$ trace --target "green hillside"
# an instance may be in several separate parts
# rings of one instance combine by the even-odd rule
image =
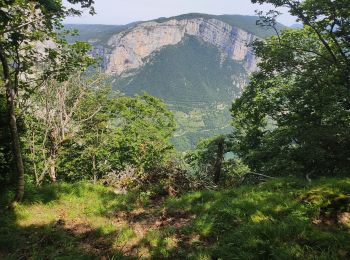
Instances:
[[[64,27],[69,30],[78,30],[78,35],[68,36],[67,39],[69,42],[80,41],[86,41],[91,43],[94,45],[101,45],[107,47],[107,43],[110,38],[114,35],[119,33],[131,27],[138,23],[132,23],[125,25],[111,25],[89,24],[66,24]]]
[[[177,45],[166,47],[154,54],[147,64],[137,71],[131,72],[131,76],[119,79],[115,85],[119,89],[128,94],[137,92],[146,91],[152,95],[160,97],[167,101],[179,101],[192,103],[203,102],[232,101],[233,96],[239,94],[240,90],[236,88],[232,84],[232,76],[238,79],[245,77],[246,73],[241,63],[226,59],[222,62],[220,61],[221,57],[218,49],[193,37],[187,37],[184,41]]]
[[[192,148],[201,138],[206,138],[219,133],[225,133],[231,129],[228,124],[230,117],[228,110],[230,104],[235,97],[239,96],[241,90],[233,84],[233,80],[239,82],[247,80],[247,74],[244,69],[242,64],[229,59],[222,59],[221,55],[218,49],[193,37],[187,37],[184,41],[177,45],[173,46],[168,46],[153,55],[146,65],[140,69],[135,71],[128,77],[116,78],[114,84],[115,88],[127,94],[131,95],[137,93],[147,92],[153,95],[164,99],[169,106],[175,113],[179,128],[175,135],[174,142],[179,150],[184,150]]]

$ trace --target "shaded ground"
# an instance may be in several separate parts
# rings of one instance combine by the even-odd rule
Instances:
[[[194,192],[175,198],[152,201],[147,193],[132,193],[125,195],[117,195],[105,187],[84,183],[56,185],[30,189],[23,204],[17,206],[13,211],[3,210],[0,214],[0,259],[137,259],[141,258],[150,259],[289,259],[297,258],[312,259],[350,259],[350,179],[325,179],[309,184],[302,180],[282,178],[256,186],[247,186],[216,192],[210,191]]]

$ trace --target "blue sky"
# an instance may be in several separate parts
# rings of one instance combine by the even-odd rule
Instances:
[[[67,18],[65,22],[68,23],[101,24],[125,24],[136,21],[145,21],[161,17],[165,17],[194,12],[212,14],[231,14],[254,15],[256,10],[270,10],[274,7],[267,5],[254,5],[248,0],[95,0],[95,7],[98,15],[92,16],[85,14],[81,17],[75,17]],[[295,19],[289,15],[286,9],[278,10],[283,13],[279,20],[282,24],[289,25],[295,23]]]

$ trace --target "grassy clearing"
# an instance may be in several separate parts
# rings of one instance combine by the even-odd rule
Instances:
[[[350,259],[350,179],[322,179],[309,184],[300,179],[281,178],[256,186],[245,186],[222,191],[206,191],[189,193],[177,198],[152,201],[147,193],[132,193],[125,195],[117,195],[107,188],[86,183],[60,184],[29,190],[25,202],[11,211],[2,211],[0,217],[0,258],[15,259],[21,258],[46,259],[93,259],[104,257],[108,259],[148,258],[195,259],[290,259],[300,258],[309,259]]]

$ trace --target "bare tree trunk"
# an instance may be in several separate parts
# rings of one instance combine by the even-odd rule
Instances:
[[[55,160],[51,159],[50,161],[49,174],[50,178],[52,183],[55,183],[56,181],[56,173]]]
[[[48,163],[49,167],[48,169],[50,178],[52,183],[55,183],[56,181],[56,163],[58,151],[57,140],[57,133],[56,129],[52,130],[51,130],[49,134],[49,156]]]
[[[224,155],[224,138],[220,138],[217,143],[218,148],[217,153],[216,161],[214,167],[214,183],[217,184],[219,183],[221,177],[222,163]]]
[[[14,87],[12,84],[10,76],[10,72],[7,60],[1,49],[0,50],[0,59],[2,64],[3,70],[3,76],[5,83],[7,103],[8,117],[8,122],[10,129],[11,134],[12,150],[17,172],[17,184],[16,193],[14,199],[15,202],[19,202],[22,200],[24,193],[24,169],[21,151],[20,140],[17,127],[17,121],[15,111],[15,92]]]
[[[49,163],[49,176],[51,180],[52,183],[55,183],[56,181],[56,164],[57,152],[55,148],[51,148],[50,152]]]
[[[305,177],[308,182],[312,182],[312,179],[310,178],[311,174],[309,173],[308,172],[305,176]]]
[[[97,179],[96,166],[96,158],[94,154],[92,157],[92,161],[93,175],[93,179],[95,185],[97,183]]]

